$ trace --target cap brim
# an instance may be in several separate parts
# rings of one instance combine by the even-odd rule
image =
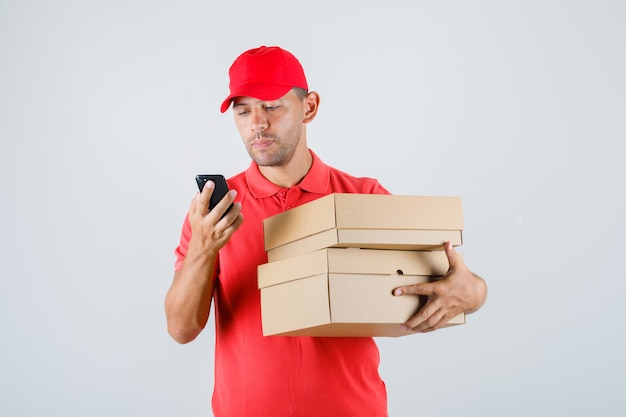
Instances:
[[[221,106],[221,112],[224,113],[229,108],[231,103],[234,98],[243,96],[250,97],[261,100],[275,100],[282,97],[290,91],[293,87],[283,85],[263,83],[257,83],[253,84],[248,84],[240,86],[228,96],[223,102]]]

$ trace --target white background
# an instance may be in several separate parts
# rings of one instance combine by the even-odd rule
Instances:
[[[378,340],[382,358],[381,372],[388,386],[390,416],[526,416],[530,415],[625,416],[624,272],[626,193],[623,143],[626,137],[626,4],[619,1],[263,1],[0,1],[0,171],[2,183],[0,227],[0,416],[210,416],[214,332],[212,323],[194,343],[178,346],[166,333],[163,299],[173,274],[174,250],[188,205],[196,190],[194,174],[218,171],[230,176],[248,167],[249,160],[228,113],[222,116],[218,107],[227,93],[227,68],[241,51],[262,45],[282,45],[302,61],[312,88],[323,98],[318,118],[309,128],[309,144],[325,162],[356,175],[376,177],[394,194],[462,196],[466,228],[462,247],[468,266],[489,281],[490,301],[464,325],[429,334]]]

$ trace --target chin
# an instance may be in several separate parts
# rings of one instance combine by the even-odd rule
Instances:
[[[290,158],[287,158],[283,155],[277,155],[255,154],[251,153],[250,155],[252,159],[257,165],[265,167],[274,167],[286,165],[286,164]]]

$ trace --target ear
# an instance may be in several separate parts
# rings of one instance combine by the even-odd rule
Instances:
[[[312,121],[316,116],[320,101],[320,98],[318,93],[314,91],[308,93],[304,100],[304,109],[305,111],[303,121],[304,123],[308,123]]]

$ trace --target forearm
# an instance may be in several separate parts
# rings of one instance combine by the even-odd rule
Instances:
[[[214,285],[213,278],[215,269],[216,255],[200,250],[194,250],[194,245],[190,245],[189,251],[181,269],[175,273],[173,282],[166,296],[165,305],[168,329],[171,336],[179,343],[186,343],[195,339],[205,326],[209,316]]]
[[[214,278],[218,251],[227,243],[231,236],[241,225],[243,221],[240,203],[233,203],[237,191],[231,190],[210,212],[208,209],[210,198],[215,185],[210,180],[204,187],[201,193],[191,201],[188,217],[188,226],[191,232],[182,268],[176,272],[172,285],[167,293],[165,303],[168,331],[173,338],[180,343],[186,343],[195,339],[205,326],[209,316],[214,288]]]

